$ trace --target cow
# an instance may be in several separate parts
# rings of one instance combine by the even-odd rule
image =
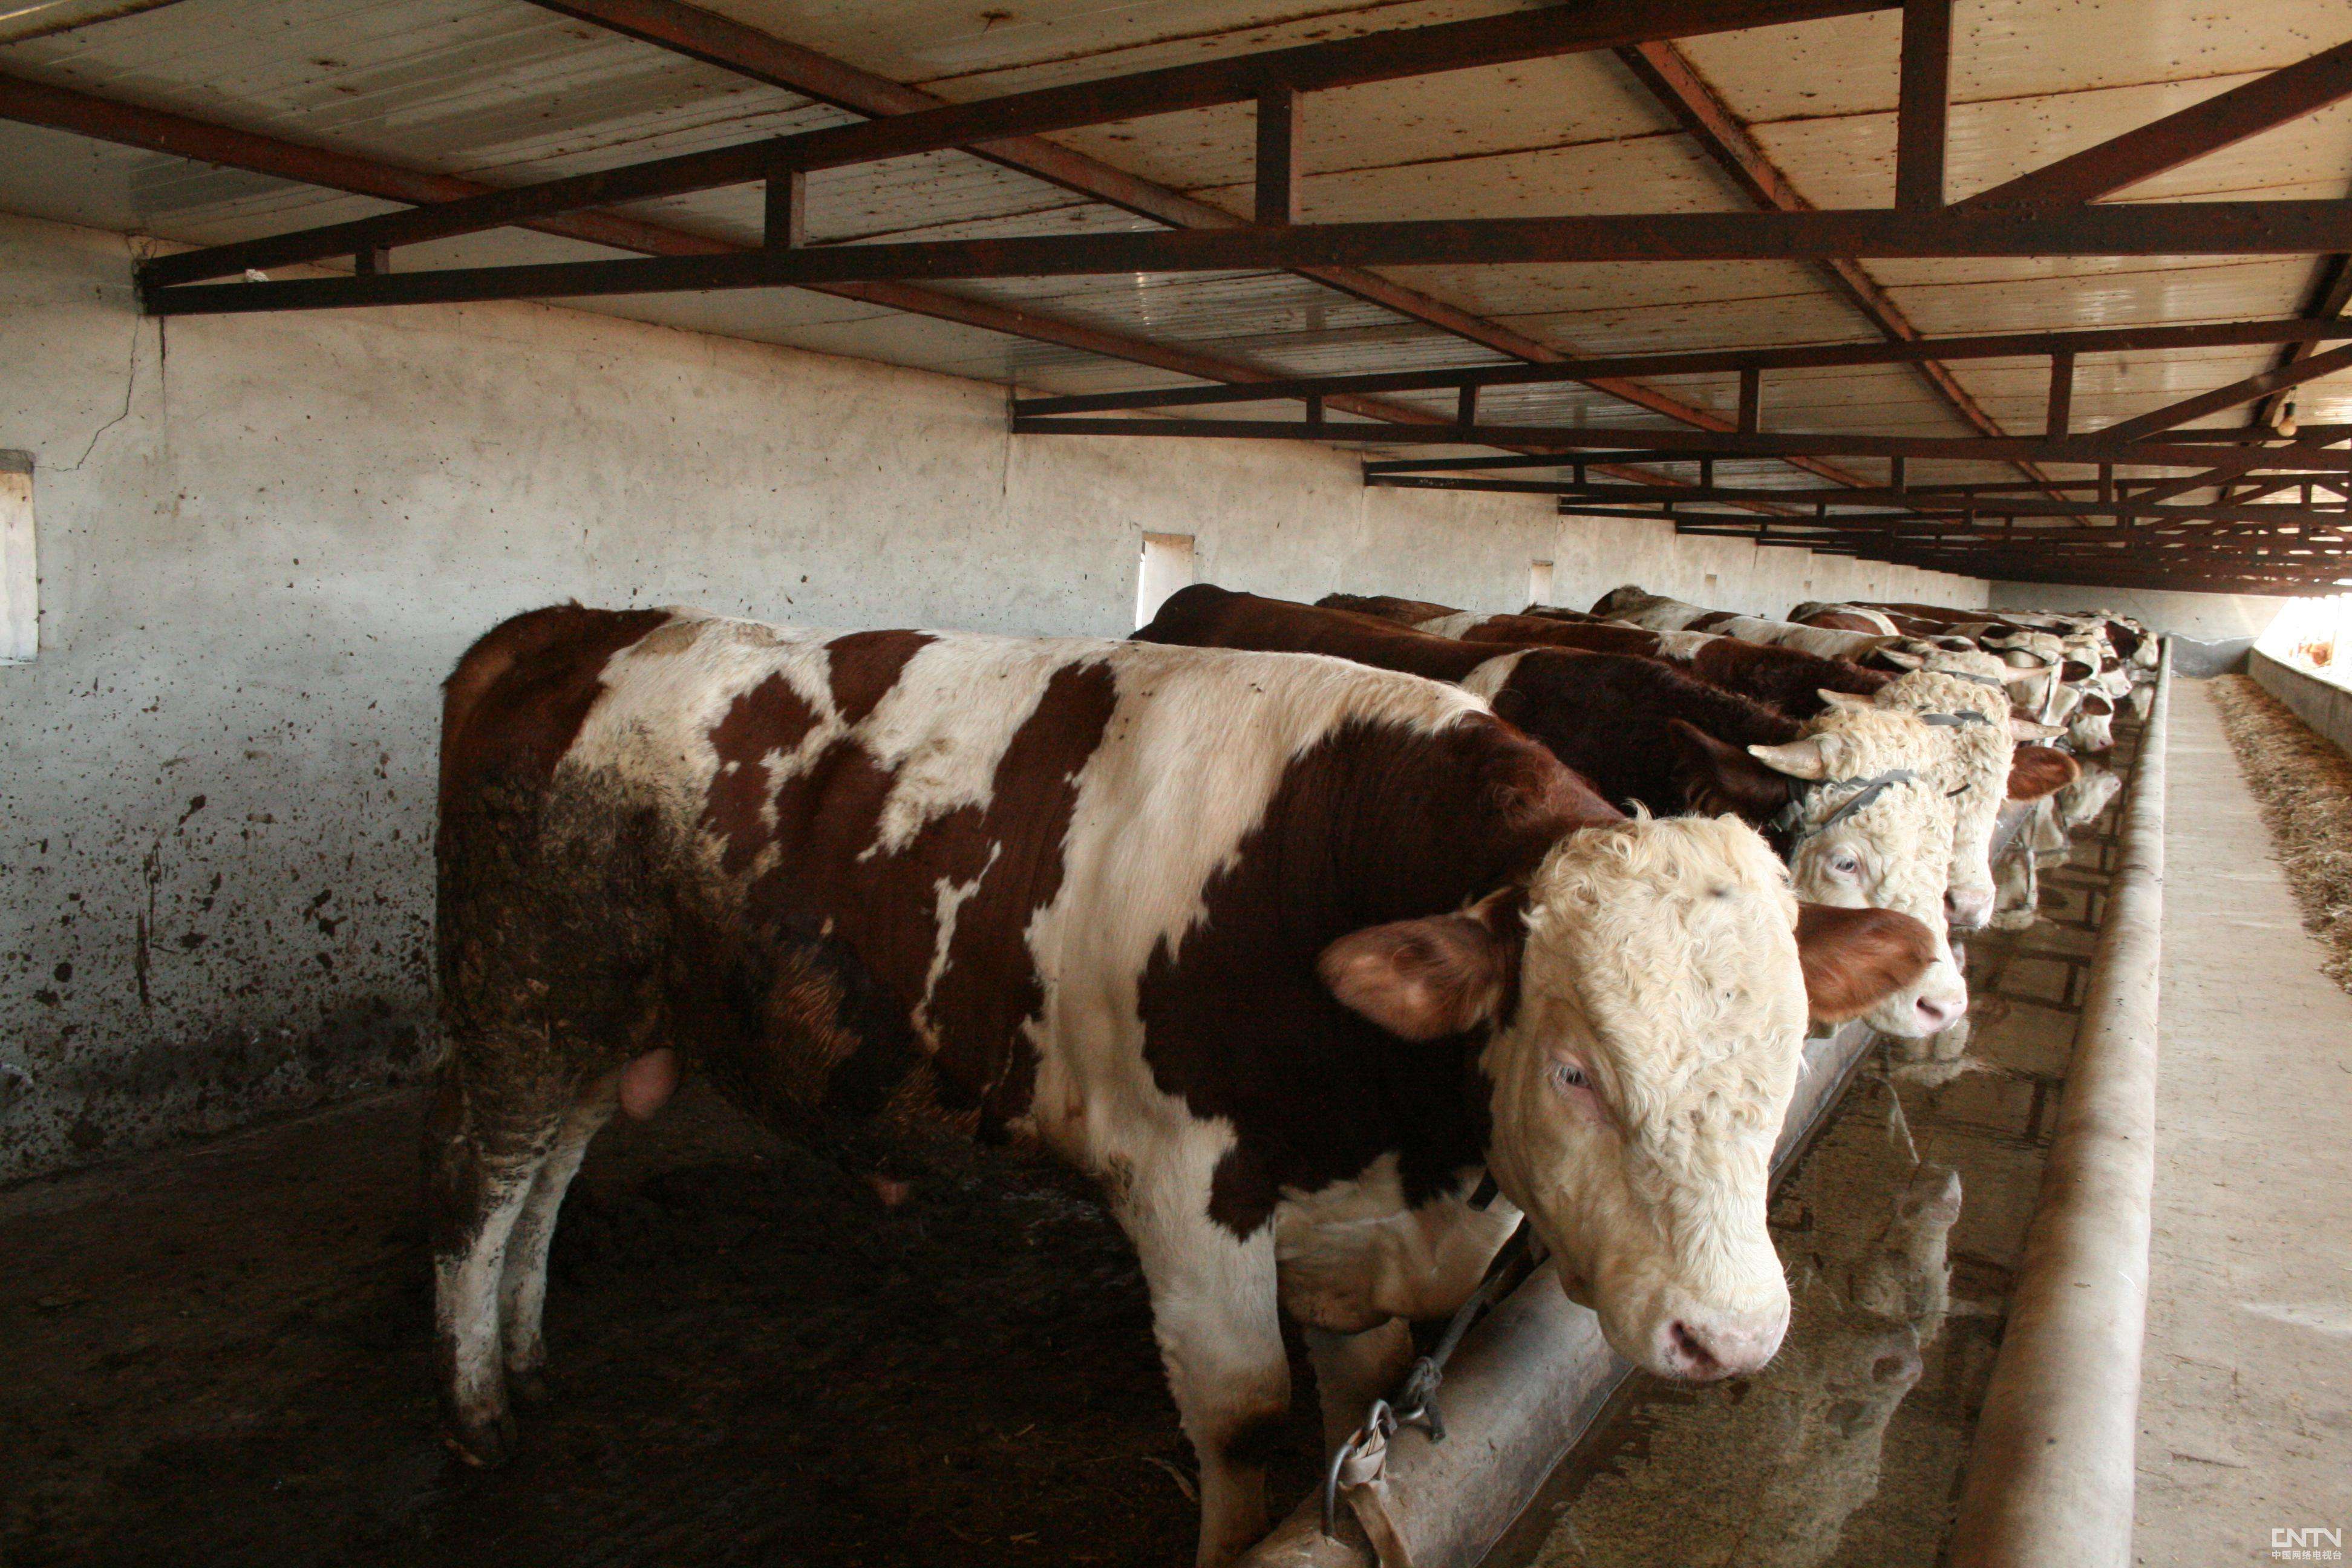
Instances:
[[[1793,606],[1785,618],[1792,624],[1878,635],[1895,635],[1911,629],[1898,625],[1884,612],[1845,603],[1807,601]]]
[[[1467,613],[1415,601],[1385,600],[1380,603],[1399,607],[1381,616],[1414,629],[1466,641],[1523,646],[1554,646],[1657,658],[1682,667],[1699,679],[1801,720],[1815,716],[1826,708],[1825,690],[1872,696],[1894,678],[1891,674],[1777,646],[1755,644],[1705,632],[1656,632],[1625,624],[1598,621],[1571,611],[1538,612],[1537,605],[1516,615]],[[1334,594],[1316,602],[1318,608],[1356,609],[1373,601]]]
[[[1833,711],[1804,726],[1651,660],[1558,648],[1472,644],[1382,626],[1358,616],[1196,584],[1172,595],[1138,640],[1333,656],[1459,684],[1491,701],[1496,714],[1523,728],[1616,803],[1664,811],[1728,811],[1771,829],[1789,859],[1800,896],[1841,905],[1885,907],[1915,916],[1936,931],[1937,958],[1917,985],[1867,1015],[1874,1027],[1902,1037],[1936,1032],[1966,1012],[1967,987],[1942,932],[1955,805],[1932,781],[1946,773],[1952,736],[1906,713]]]
[[[441,1014],[447,1037],[426,1133],[437,1373],[450,1440],[465,1458],[494,1463],[514,1442],[507,1389],[539,1374],[547,1244],[588,1142],[616,1111],[652,1115],[691,1068],[788,1133],[949,1131],[1034,1142],[1092,1175],[1139,1252],[1178,1410],[1200,1458],[1202,1564],[1227,1563],[1265,1529],[1264,1439],[1289,1400],[1281,1310],[1307,1324],[1333,1409],[1381,1390],[1412,1344],[1400,1320],[1446,1314],[1466,1298],[1522,1213],[1620,1354],[1675,1380],[1734,1376],[1769,1361],[1787,1324],[1788,1293],[1764,1221],[1768,1159],[1797,1077],[1807,1018],[1862,1014],[1927,967],[1931,933],[1897,914],[1801,906],[1761,837],[1736,821],[1628,819],[1466,690],[1340,661],[1076,639],[790,630],[683,610],[602,611],[569,605],[517,616],[476,643],[446,683],[437,854]]]
[[[1593,605],[1594,616],[1658,630],[1688,630],[1712,632],[1749,642],[1790,647],[1825,658],[1846,659],[1871,668],[1895,671],[1921,668],[1938,645],[1937,640],[1821,628],[1707,609],[1627,585],[1613,590]]]

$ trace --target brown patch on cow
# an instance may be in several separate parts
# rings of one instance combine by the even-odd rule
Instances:
[[[1214,1172],[1210,1215],[1238,1236],[1265,1224],[1286,1188],[1310,1192],[1359,1173],[1383,1152],[1397,1152],[1409,1201],[1421,1203],[1484,1159],[1488,1092],[1474,1064],[1481,1032],[1419,1044],[1398,1039],[1342,1005],[1318,978],[1318,960],[1337,941],[1374,925],[1451,913],[1527,876],[1559,839],[1580,827],[1620,818],[1537,743],[1488,716],[1474,715],[1433,734],[1353,722],[1292,761],[1256,826],[1203,890],[1206,915],[1172,952],[1164,942],[1151,953],[1137,990],[1154,1083],[1203,1118],[1228,1118],[1237,1141]]]
[[[1735,612],[1710,611],[1696,618],[1681,629],[1695,631],[1713,631],[1742,617]]]
[[[1881,626],[1866,616],[1848,611],[1822,611],[1806,617],[1798,624],[1816,628],[1878,635],[1884,635]]]
[[[1934,933],[1911,916],[1875,908],[1848,909],[1801,901],[1797,934],[1809,1007],[1815,1021],[1838,1023],[1862,1016],[1890,994],[1916,982],[1936,959]]]
[[[770,1098],[861,1117],[923,1118],[935,1102],[952,1121],[974,1112],[982,1135],[995,1135],[1028,1107],[1037,1063],[1025,1027],[1043,1005],[1043,984],[1025,942],[1031,916],[1058,894],[1078,773],[1099,743],[1118,699],[1113,673],[1098,660],[1060,668],[999,759],[985,805],[963,804],[929,819],[895,850],[879,848],[882,815],[898,780],[848,729],[783,779],[769,776],[775,736],[803,718],[795,708],[755,726],[730,713],[711,736],[727,772],[714,782],[704,821],[729,813],[729,867],[759,867],[744,892],[744,915],[776,980],[756,1000],[758,1050],[775,1057]],[[848,647],[830,644],[836,690],[845,671],[866,712],[927,637],[873,636]],[[967,889],[935,984],[930,973],[940,946],[938,887]]]
[[[1895,678],[1887,672],[1865,669],[1845,659],[1825,658],[1791,647],[1747,643],[1727,637],[1702,644],[1685,666],[1699,678],[1800,721],[1816,716],[1829,706],[1820,694],[1823,689],[1872,698]]]
[[[1727,743],[1681,720],[1669,722],[1668,734],[1676,753],[1685,797],[1690,811],[1706,815],[1732,814],[1755,824],[1767,823],[1789,805],[1792,782],[1751,755],[1742,745]]]
[[[1383,595],[1361,595],[1333,594],[1315,602],[1318,607],[1335,609],[1408,626],[1461,613],[1457,608],[1440,604]]]
[[[638,641],[670,619],[666,611],[595,611],[572,603],[524,613],[501,623],[470,647],[445,682],[439,795],[444,808],[494,771],[523,787],[544,786],[601,690],[601,673],[613,654]]]
[[[1662,645],[1662,634],[1634,626],[1588,620],[1570,621],[1525,615],[1491,616],[1461,631],[1461,640],[1517,646],[1565,647],[1589,651],[1657,658]]]
[[[2064,659],[2061,667],[2060,678],[2063,682],[2069,684],[2076,684],[2090,678],[2095,672],[2087,662],[2071,658]]]
[[[2080,777],[2080,765],[2074,756],[2054,747],[2021,742],[2015,749],[2007,784],[2007,797],[2013,801],[2034,801],[2056,793]]]
[[[865,721],[897,682],[910,658],[937,639],[929,634],[901,630],[878,630],[851,633],[826,644],[834,703],[843,723],[853,726]]]
[[[1600,617],[1561,606],[1533,604],[1528,604],[1518,614],[1527,617],[1548,619],[1574,624],[1600,624]]]
[[[720,764],[707,795],[702,827],[722,843],[721,869],[730,876],[747,869],[770,835],[768,763],[771,757],[793,753],[823,718],[780,671],[738,696],[709,736]]]

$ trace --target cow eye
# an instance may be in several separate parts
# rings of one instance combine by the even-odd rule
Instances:
[[[1580,1089],[1590,1088],[1590,1080],[1584,1069],[1572,1062],[1559,1061],[1553,1064],[1550,1070],[1554,1084],[1564,1090]]]
[[[1858,875],[1861,869],[1860,860],[1854,853],[1849,850],[1840,850],[1833,854],[1829,862],[1829,868],[1833,874],[1850,877]]]

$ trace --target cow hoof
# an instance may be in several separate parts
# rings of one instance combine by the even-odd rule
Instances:
[[[533,1367],[526,1369],[509,1369],[507,1374],[507,1385],[509,1396],[515,1403],[526,1406],[535,1406],[546,1403],[551,1396],[551,1388],[543,1368]]]
[[[518,1426],[511,1414],[503,1412],[494,1417],[481,1420],[460,1420],[444,1428],[443,1442],[467,1465],[479,1468],[496,1468],[506,1463],[516,1448]]]

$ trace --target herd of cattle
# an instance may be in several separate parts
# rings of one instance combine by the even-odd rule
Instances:
[[[2157,645],[2129,621],[1808,604],[1788,623],[1727,615],[1622,588],[1586,615],[1538,606],[1500,616],[1391,598],[1288,603],[1197,584],[1127,642],[893,631],[813,633],[677,610],[540,609],[502,624],[469,649],[445,687],[437,859],[445,1058],[427,1138],[440,1384],[449,1440],[464,1458],[494,1464],[516,1440],[509,1395],[540,1378],[548,1244],[588,1142],[616,1111],[651,1116],[690,1068],[782,1131],[866,1159],[882,1140],[942,1131],[1038,1144],[1090,1174],[1138,1248],[1176,1405],[1200,1459],[1202,1563],[1228,1562],[1265,1529],[1265,1439],[1291,1397],[1281,1314],[1303,1324],[1335,1441],[1411,1358],[1408,1322],[1454,1311],[1523,1216],[1619,1353],[1663,1376],[1707,1380],[1758,1369],[1780,1344],[1790,1295],[1764,1222],[1768,1167],[1811,1026],[1855,1017],[1914,1039],[1950,1029],[1969,1003],[1949,932],[2032,915],[2033,856],[2113,793],[2097,764],[2116,704],[2143,697]],[[2033,811],[2021,884],[2000,822]]]

